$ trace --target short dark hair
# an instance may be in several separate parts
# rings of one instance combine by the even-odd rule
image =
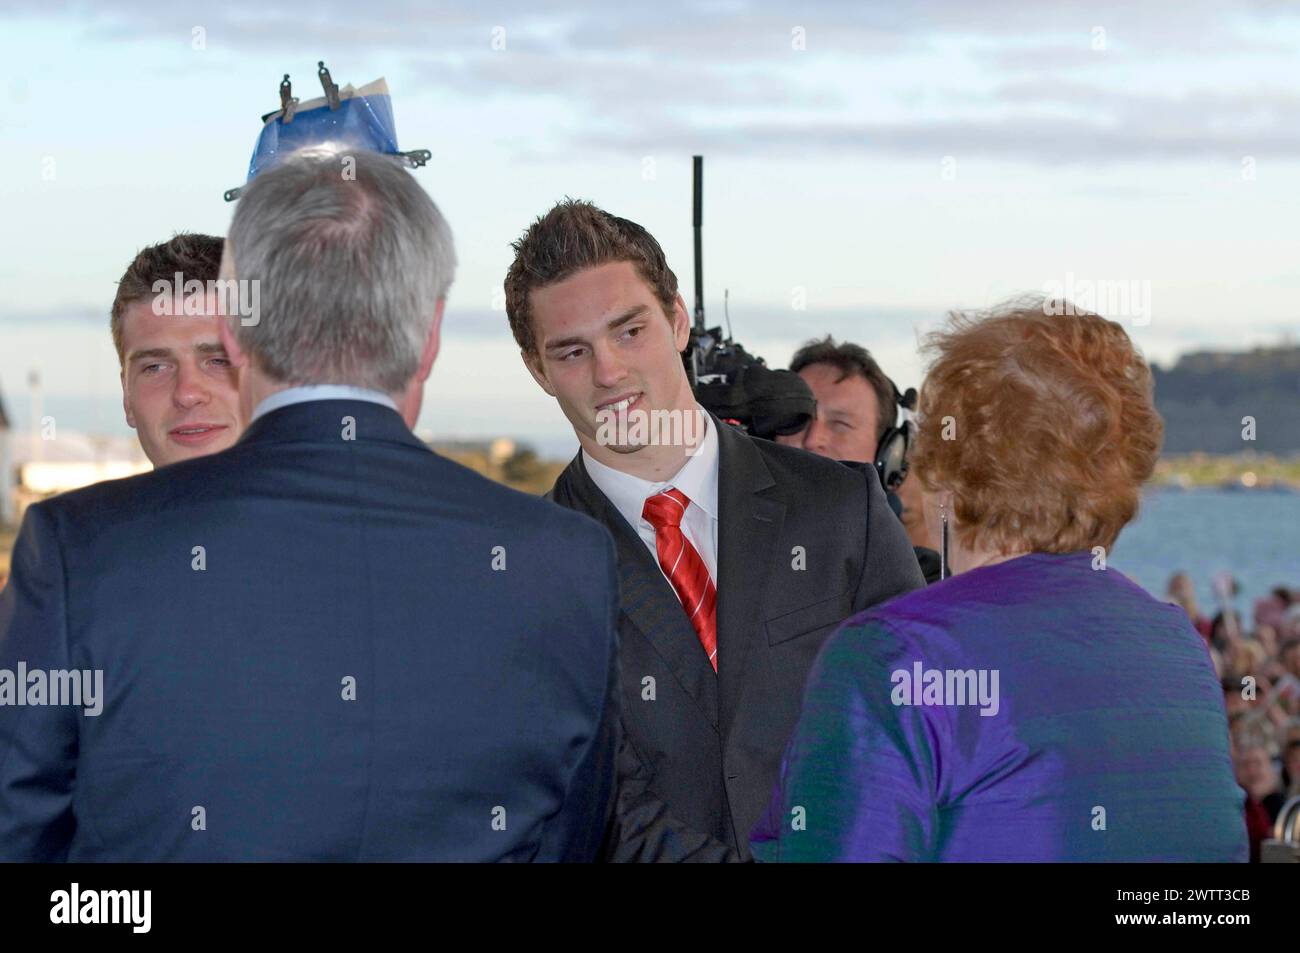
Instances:
[[[530,292],[562,281],[583,269],[615,262],[631,262],[654,294],[671,320],[679,285],[657,240],[643,226],[611,214],[586,201],[566,198],[530,225],[524,235],[512,245],[516,254],[505,279],[505,301],[510,328],[524,356],[537,356],[537,342],[531,319]]]
[[[876,393],[878,407],[876,439],[880,440],[888,429],[896,425],[897,417],[897,403],[894,386],[867,349],[849,342],[837,343],[830,334],[824,338],[807,342],[796,352],[790,363],[790,370],[796,373],[808,366],[815,364],[828,364],[841,371],[836,383],[855,375],[864,378]]]
[[[153,288],[156,281],[165,280],[171,285],[177,272],[181,273],[187,281],[194,279],[204,282],[218,280],[224,242],[223,238],[203,234],[182,232],[175,234],[170,240],[144,248],[134,258],[119,281],[110,314],[111,332],[120,363],[124,362],[123,339],[123,316],[126,308],[138,301],[156,296]]]

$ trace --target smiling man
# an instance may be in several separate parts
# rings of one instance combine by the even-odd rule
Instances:
[[[585,202],[565,200],[535,222],[519,241],[505,284],[508,321],[530,373],[571,422],[582,449],[551,490],[552,500],[600,520],[615,539],[621,583],[620,636],[624,744],[620,750],[618,804],[605,859],[625,861],[712,861],[748,859],[748,834],[769,799],[785,742],[797,717],[804,682],[821,643],[846,616],[922,585],[922,577],[901,526],[890,511],[876,475],[748,435],[705,412],[693,395],[681,357],[689,338],[688,314],[660,245],[644,228]]]
[[[233,446],[242,431],[236,373],[218,337],[217,297],[205,294],[197,307],[173,307],[175,280],[207,282],[218,279],[223,245],[223,238],[183,232],[168,241],[144,249],[135,257],[120,281],[111,311],[111,329],[120,364],[123,402],[127,423],[135,429],[144,451],[156,468]],[[159,282],[165,283],[167,307],[160,306]],[[196,310],[202,313],[185,315],[184,310]]]

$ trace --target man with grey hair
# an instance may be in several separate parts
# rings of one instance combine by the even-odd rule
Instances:
[[[610,818],[618,732],[617,585],[613,542],[595,521],[493,483],[429,451],[411,432],[438,349],[441,316],[456,262],[449,227],[411,175],[387,156],[361,153],[291,157],[246,188],[227,237],[221,271],[230,283],[256,282],[257,313],[230,314],[220,330],[251,425],[233,448],[133,478],[99,484],[30,507],[14,551],[12,581],[0,598],[0,670],[90,669],[103,672],[102,718],[71,707],[0,705],[0,860],[588,860],[596,857]]]

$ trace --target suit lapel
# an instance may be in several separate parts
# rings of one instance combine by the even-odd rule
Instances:
[[[722,737],[727,736],[743,693],[747,661],[756,640],[765,640],[762,609],[770,571],[786,555],[772,552],[782,530],[786,507],[780,500],[762,494],[776,485],[752,438],[713,417],[719,438],[719,528],[718,551],[718,673]]]
[[[714,730],[718,727],[718,690],[717,679],[699,643],[698,636],[686,616],[678,599],[644,543],[586,472],[580,452],[561,476],[552,494],[555,501],[593,516],[609,529],[616,545],[620,578],[620,622],[646,639],[669,668],[683,689],[696,703]]]

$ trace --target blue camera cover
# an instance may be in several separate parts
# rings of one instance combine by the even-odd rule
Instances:
[[[266,121],[250,160],[248,180],[274,166],[286,156],[305,148],[328,148],[340,151],[366,150],[387,154],[399,153],[390,95],[385,81],[380,79],[355,90],[349,85],[339,90],[340,106],[331,111],[324,96],[297,105],[290,122],[285,122],[283,112],[278,112]]]

